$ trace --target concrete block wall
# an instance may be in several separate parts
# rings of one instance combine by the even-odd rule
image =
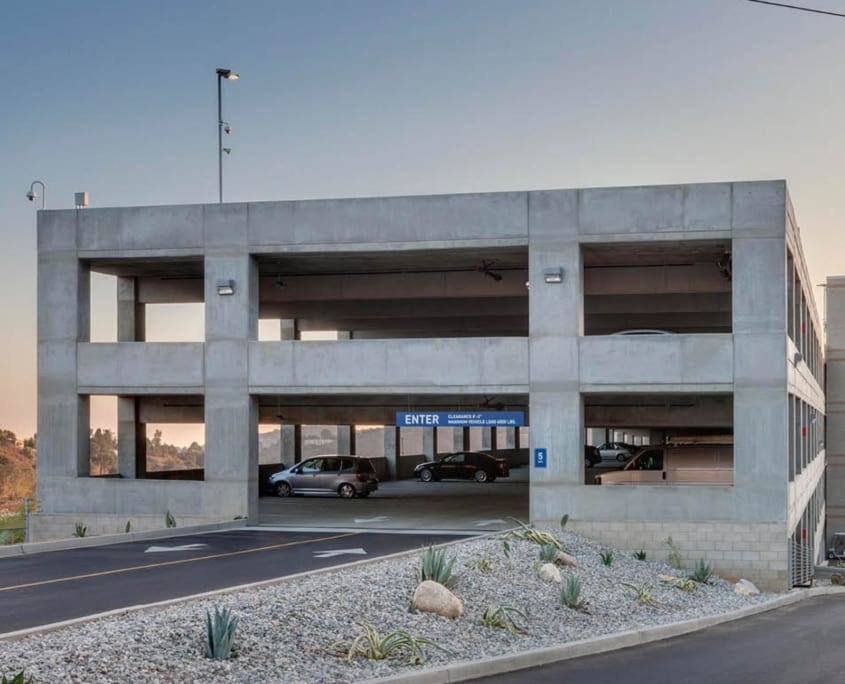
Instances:
[[[704,559],[711,563],[716,574],[734,581],[741,577],[749,579],[762,589],[773,591],[784,591],[788,589],[788,552],[786,527],[784,523],[759,523],[712,521],[683,522],[667,520],[658,521],[650,520],[592,520],[576,519],[569,522],[566,528],[631,552],[645,550],[649,559],[666,560],[670,549],[666,542],[669,536],[680,551],[684,568],[693,569],[697,560]]]

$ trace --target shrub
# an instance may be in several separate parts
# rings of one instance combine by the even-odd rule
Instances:
[[[176,528],[176,521],[172,513],[168,510],[165,515],[165,523],[167,528]]]
[[[659,602],[652,596],[645,585],[638,586],[628,583],[622,581],[622,585],[634,591],[636,597],[639,602],[647,605],[654,606],[658,605]]]
[[[125,533],[129,533],[131,530],[131,521],[127,519],[124,530]]]
[[[515,518],[510,518],[520,525],[522,529],[518,531],[511,532],[512,535],[539,545],[552,544],[559,550],[563,550],[562,544],[554,536],[549,533],[535,529],[534,527]]]
[[[490,557],[485,555],[476,560],[466,563],[466,567],[473,570],[477,570],[483,574],[492,574],[494,570],[494,563]]]
[[[559,551],[553,544],[543,544],[539,550],[539,557],[540,561],[548,563],[555,563],[557,559]]]
[[[509,543],[506,539],[502,541],[502,550],[504,555],[507,560],[509,568],[513,569],[512,555],[512,551]]]
[[[206,626],[207,632],[205,646],[205,653],[206,657],[222,660],[229,658],[232,650],[235,633],[238,625],[238,617],[231,614],[228,608],[223,608],[215,605],[213,618],[210,611],[206,610]]]
[[[634,558],[641,561],[645,561],[647,557],[647,553],[643,550],[641,550],[634,552]]]
[[[21,671],[9,678],[7,678],[4,674],[0,680],[0,684],[31,684],[33,678],[25,676],[25,671]]]
[[[335,654],[350,661],[356,656],[377,660],[397,659],[405,656],[405,662],[410,665],[421,664],[425,659],[424,646],[431,646],[447,653],[451,653],[427,637],[414,636],[405,630],[394,630],[383,635],[379,634],[372,625],[364,622],[357,622],[364,632],[348,642],[344,641],[335,642],[331,647]]]
[[[569,514],[565,514],[561,517],[560,522],[560,527],[562,530],[565,529],[569,519]]]
[[[581,611],[585,610],[586,602],[581,597],[581,582],[575,575],[570,575],[562,586],[560,592],[560,603],[571,609]]]
[[[610,567],[613,563],[614,555],[612,551],[608,550],[609,551],[604,551],[600,553],[600,557],[602,562],[604,566]]]
[[[676,568],[681,568],[683,564],[682,561],[680,549],[673,541],[671,536],[668,536],[665,542],[669,548],[669,552],[667,556],[667,563]]]
[[[448,589],[452,589],[456,585],[457,579],[452,573],[452,569],[456,559],[455,556],[447,559],[445,549],[437,549],[429,547],[421,552],[418,573],[418,579],[420,582],[428,580],[434,581],[439,583]]]
[[[689,578],[698,583],[705,584],[709,582],[713,575],[712,570],[712,565],[703,559],[699,559],[696,563],[693,571],[690,575]]]
[[[665,584],[689,592],[694,590],[696,586],[696,582],[690,577],[677,577],[669,575],[658,575],[659,579]]]
[[[515,616],[527,621],[527,617],[524,613],[513,607],[496,605],[490,605],[485,610],[480,619],[481,624],[485,626],[505,629],[512,634],[525,633],[527,630],[515,620]]]
[[[87,530],[87,526],[80,522],[75,523],[75,529],[72,536],[81,538],[86,536]]]

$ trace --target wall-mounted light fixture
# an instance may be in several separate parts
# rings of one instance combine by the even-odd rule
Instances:
[[[74,200],[75,208],[80,209],[89,206],[89,197],[88,193],[83,191],[84,192],[76,192],[74,196]]]
[[[563,271],[562,267],[553,267],[544,269],[544,282],[551,284],[562,283],[563,279]]]
[[[796,351],[794,354],[793,358],[793,362],[795,366],[796,366],[804,360],[804,357],[801,351]]]
[[[218,295],[223,296],[233,295],[235,291],[235,284],[234,280],[230,279],[216,280],[216,288]]]

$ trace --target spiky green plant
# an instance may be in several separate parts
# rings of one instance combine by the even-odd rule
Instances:
[[[523,612],[515,608],[509,606],[495,605],[490,605],[484,611],[480,619],[481,624],[487,627],[502,628],[513,634],[527,633],[526,627],[517,623],[517,618],[521,619],[527,622],[528,618]]]
[[[131,521],[129,520],[127,520],[125,525],[124,532],[127,533],[131,532]]]
[[[509,569],[513,568],[512,554],[512,550],[509,542],[505,538],[502,542],[502,548],[503,554],[507,560]]]
[[[555,563],[558,557],[559,550],[553,544],[543,544],[539,550],[539,557],[540,561],[548,563]]]
[[[633,591],[638,601],[643,604],[653,606],[660,604],[651,594],[647,587],[643,585],[638,586],[630,583],[622,582],[621,584]]]
[[[680,569],[683,565],[680,549],[674,542],[671,536],[668,536],[665,542],[669,549],[666,562],[673,567]]]
[[[569,520],[569,514],[565,514],[561,517],[560,522],[560,528],[563,530],[566,526]]]
[[[405,630],[393,630],[383,635],[379,634],[373,626],[364,622],[357,622],[364,632],[350,641],[338,641],[331,645],[331,649],[335,654],[350,661],[356,656],[377,660],[397,659],[403,658],[408,665],[418,665],[425,661],[424,646],[430,646],[450,654],[452,653],[427,637],[414,636]]]
[[[80,538],[85,537],[87,532],[87,526],[81,522],[77,522],[72,536]]]
[[[640,561],[645,561],[647,557],[647,553],[643,550],[641,550],[634,552],[634,558]]]
[[[466,567],[472,570],[476,570],[484,574],[492,574],[495,568],[494,562],[487,554],[475,560],[466,563]]]
[[[614,558],[614,553],[610,550],[600,552],[600,557],[602,562],[604,566],[608,567],[612,566]]]
[[[176,528],[176,521],[173,515],[169,509],[165,515],[165,523],[167,528]]]
[[[713,575],[712,570],[712,564],[700,558],[696,563],[693,571],[689,576],[689,578],[698,583],[705,584],[709,582]]]
[[[436,549],[430,546],[423,550],[420,556],[417,577],[420,582],[428,580],[437,582],[449,589],[453,589],[457,582],[457,577],[453,575],[452,569],[456,560],[455,556],[447,558],[445,549]]]
[[[585,610],[587,603],[581,597],[581,593],[582,585],[580,580],[575,575],[570,575],[561,587],[560,594],[560,603],[573,610],[581,611]]]
[[[563,550],[562,543],[549,533],[537,529],[532,526],[512,517],[510,518],[520,525],[521,530],[509,532],[509,534],[539,545],[551,544],[560,550]]]
[[[25,671],[22,670],[9,678],[6,677],[6,675],[2,675],[2,679],[0,679],[0,684],[32,684],[32,677],[28,677],[25,675]]]
[[[229,658],[233,647],[233,642],[239,619],[225,607],[215,606],[213,618],[210,611],[206,610],[206,627],[205,656],[211,658],[221,660]]]
[[[678,577],[670,575],[664,575],[662,574],[657,576],[663,583],[687,592],[690,592],[694,590],[696,586],[696,582],[690,577]]]

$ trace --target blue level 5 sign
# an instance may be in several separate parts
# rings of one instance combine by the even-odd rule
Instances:
[[[522,427],[524,423],[524,413],[517,411],[478,411],[474,412],[455,411],[451,412],[396,412],[396,427]]]
[[[534,468],[547,468],[547,448],[534,448]]]

